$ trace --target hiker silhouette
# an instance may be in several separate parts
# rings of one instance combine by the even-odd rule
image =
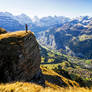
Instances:
[[[25,24],[26,34],[28,31],[28,26],[29,25]]]

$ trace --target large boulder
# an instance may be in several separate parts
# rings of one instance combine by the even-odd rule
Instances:
[[[34,76],[39,75],[40,69],[40,65],[41,59],[40,55],[39,46],[33,33],[29,31],[27,33],[24,31],[17,31],[19,32],[15,32],[3,34],[0,35],[0,82],[4,82],[21,81],[31,81],[31,80]]]

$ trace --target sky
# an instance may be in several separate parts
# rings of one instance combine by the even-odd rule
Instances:
[[[37,16],[41,18],[41,17],[50,16],[64,16],[73,18],[74,17],[82,16],[89,15],[87,16],[92,16],[92,0],[0,0],[0,12],[9,12],[15,15],[18,15],[22,13],[26,14],[30,17],[33,18],[31,17]]]

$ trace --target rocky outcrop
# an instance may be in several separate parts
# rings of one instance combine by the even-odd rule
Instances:
[[[3,34],[8,32],[4,29],[0,27],[0,34]]]
[[[32,78],[37,75],[37,76],[41,75],[39,74],[40,72],[40,65],[41,59],[39,50],[39,46],[33,33],[29,31],[28,32],[27,34],[25,31],[17,31],[19,32],[15,32],[3,34],[0,35],[0,82],[4,82],[19,81],[31,81]]]

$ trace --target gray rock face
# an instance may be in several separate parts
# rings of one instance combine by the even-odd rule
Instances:
[[[0,82],[4,82],[19,81],[31,81],[32,78],[39,72],[41,59],[40,55],[39,46],[34,35],[30,32],[26,33],[24,31],[20,31],[18,32],[8,33],[0,35]]]

